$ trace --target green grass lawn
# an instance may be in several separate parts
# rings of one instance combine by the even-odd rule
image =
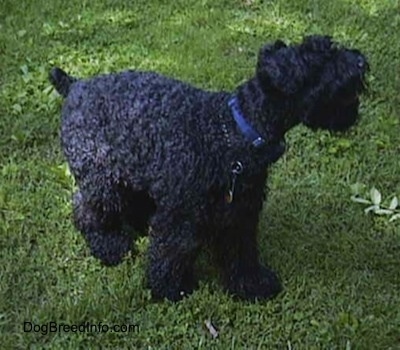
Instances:
[[[400,4],[398,0],[298,0],[181,0],[175,1],[147,0],[134,1],[124,0],[47,0],[0,0],[0,349],[50,348],[55,349],[100,348],[169,349],[400,349],[400,220],[391,222],[384,215],[364,214],[364,206],[350,200],[353,184],[365,184],[365,192],[374,186],[380,190],[386,205],[395,194],[400,195],[400,124]],[[222,291],[215,271],[204,254],[199,263],[200,287],[193,295],[179,303],[153,302],[145,285],[145,273],[147,237],[136,242],[136,253],[117,268],[104,268],[90,256],[84,240],[72,225],[70,199],[73,183],[68,173],[59,144],[59,133],[61,100],[50,88],[47,78],[49,68],[57,64],[75,75],[85,76],[131,68],[158,71],[208,89],[231,89],[253,74],[258,47],[279,37],[288,42],[300,41],[303,35],[313,33],[329,34],[344,44],[356,47],[367,55],[371,68],[368,78],[370,89],[361,106],[362,120],[357,128],[339,138],[324,132],[312,133],[301,126],[288,134],[289,151],[271,170],[269,199],[263,211],[259,232],[261,257],[279,272],[286,291],[272,301],[259,303],[235,302]],[[112,325],[135,324],[135,332],[24,332],[24,321],[44,326],[48,321],[71,325],[84,323]],[[210,319],[220,335],[214,340],[203,323]]]

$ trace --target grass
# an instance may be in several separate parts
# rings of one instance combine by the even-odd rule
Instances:
[[[350,201],[352,184],[363,183],[368,188],[375,186],[387,197],[400,193],[399,145],[400,67],[400,5],[398,0],[335,0],[268,1],[252,0],[179,0],[169,3],[159,0],[72,1],[0,0],[0,324],[2,349],[50,348],[55,349],[97,348],[176,349],[400,349],[400,221],[389,222],[385,217],[364,214],[363,207]],[[312,133],[301,127],[288,134],[289,152],[272,168],[269,199],[262,214],[260,229],[260,247],[263,259],[279,271],[286,291],[273,301],[258,303],[235,302],[221,291],[215,272],[204,256],[199,265],[201,286],[192,296],[177,304],[152,302],[144,281],[146,237],[137,241],[136,254],[114,269],[103,268],[91,257],[81,236],[75,231],[70,220],[72,181],[67,172],[59,144],[60,100],[48,85],[47,72],[51,66],[58,65],[80,77],[128,68],[156,70],[208,89],[231,89],[253,73],[257,50],[263,43],[280,38],[292,43],[311,33],[331,34],[339,41],[357,47],[367,55],[371,65],[369,94],[364,98],[361,111],[363,117],[359,127],[338,138],[323,132]],[[23,332],[26,320],[40,326],[52,322],[70,324],[137,324],[134,333],[101,332]],[[204,323],[208,318],[218,328],[219,337],[213,340]]]

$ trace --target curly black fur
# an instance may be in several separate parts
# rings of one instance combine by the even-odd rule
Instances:
[[[359,51],[338,47],[327,36],[307,37],[300,45],[288,46],[281,41],[263,47],[260,51],[255,76],[237,88],[235,92],[209,92],[153,72],[126,71],[114,74],[98,76],[88,80],[74,78],[56,67],[50,72],[50,80],[60,94],[66,97],[62,113],[61,145],[80,190],[74,196],[74,208],[76,226],[85,236],[94,255],[107,265],[117,265],[132,246],[132,236],[122,228],[127,225],[143,231],[149,224],[150,239],[148,280],[154,297],[178,300],[194,289],[193,263],[202,246],[209,245],[221,270],[224,285],[229,292],[242,298],[253,300],[273,297],[282,289],[276,274],[259,263],[256,236],[259,214],[264,200],[268,166],[284,153],[284,134],[300,122],[313,129],[346,130],[357,122],[359,97],[364,88],[364,77],[368,66],[365,58]],[[263,148],[255,149],[242,134],[232,116],[228,101],[234,93],[237,97],[243,114],[247,120],[267,142]],[[232,179],[231,163],[239,160],[243,165],[244,171],[237,179],[233,201],[230,205],[225,198]]]

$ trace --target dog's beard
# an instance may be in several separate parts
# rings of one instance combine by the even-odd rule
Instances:
[[[336,132],[341,132],[345,131],[354,125],[355,125],[358,119],[359,99],[357,95],[336,101],[333,103],[323,105],[315,106],[311,113],[302,120],[305,125],[313,130],[321,129]]]
[[[304,118],[303,123],[307,126],[314,130],[321,129],[337,132],[341,132],[345,131],[357,123],[359,116],[360,95],[366,90],[366,82],[359,76],[354,76],[348,80],[347,83],[342,85],[328,98],[314,106],[310,114]]]
[[[342,106],[343,108],[347,108],[349,106],[356,104],[358,105],[359,103],[359,99],[358,94],[356,94],[352,96],[347,96],[342,98],[338,100],[338,104]]]

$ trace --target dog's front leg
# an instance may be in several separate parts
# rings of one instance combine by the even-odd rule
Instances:
[[[228,220],[224,219],[224,225],[215,238],[215,242],[214,246],[216,259],[222,271],[222,277],[224,285],[228,292],[240,298],[249,300],[262,299],[268,299],[273,297],[281,291],[281,286],[278,278],[274,272],[266,267],[260,264],[257,243],[257,232],[259,217],[259,213],[262,208],[264,196],[265,176],[260,176],[250,179],[247,184],[242,184],[241,190],[236,193],[233,202],[227,205]]]
[[[189,217],[178,211],[166,212],[159,211],[151,218],[148,279],[153,298],[159,299],[166,298],[172,301],[177,301],[181,299],[186,295],[191,293],[195,287],[195,283],[193,275],[193,264],[197,255],[199,245],[194,224],[191,220],[183,219]]]

